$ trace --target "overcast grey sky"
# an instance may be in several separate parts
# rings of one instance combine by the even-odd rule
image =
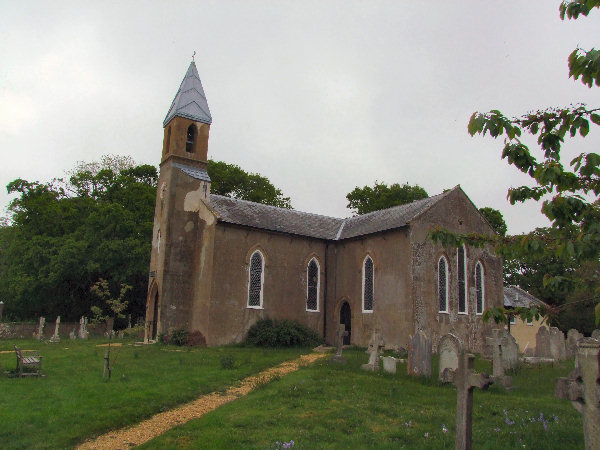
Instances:
[[[62,176],[79,161],[94,161],[106,154],[130,155],[136,162],[158,165],[162,149],[163,120],[194,53],[213,118],[208,156],[265,175],[290,198],[295,209],[339,217],[350,216],[345,195],[356,186],[372,185],[375,181],[420,184],[431,196],[459,183],[478,207],[490,206],[501,210],[513,234],[547,224],[535,203],[512,207],[505,198],[508,187],[530,182],[501,159],[502,141],[467,135],[470,114],[497,108],[512,116],[539,108],[580,102],[600,106],[600,89],[592,90],[568,78],[567,56],[577,45],[587,49],[600,44],[599,15],[563,23],[558,17],[559,0],[385,1],[92,1],[0,1],[0,147],[2,151],[0,207],[9,202],[4,186],[15,178],[43,181]],[[572,139],[564,150],[568,155],[598,150],[599,133],[595,126],[586,139]]]

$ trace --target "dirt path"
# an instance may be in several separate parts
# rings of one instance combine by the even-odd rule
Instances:
[[[77,449],[128,449],[133,446],[142,444],[164,433],[170,429],[194,419],[198,418],[224,404],[246,395],[258,386],[270,381],[277,376],[281,376],[297,370],[302,365],[307,365],[328,355],[325,353],[314,353],[307,355],[303,355],[294,360],[285,362],[279,365],[242,380],[238,386],[228,388],[224,394],[215,392],[202,396],[191,402],[171,410],[156,415],[136,425],[104,434],[93,440],[87,441],[80,445]]]

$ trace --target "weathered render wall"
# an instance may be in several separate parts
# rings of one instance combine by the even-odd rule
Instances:
[[[250,229],[218,222],[214,233],[213,274],[211,293],[209,333],[205,335],[208,345],[217,345],[242,341],[251,325],[263,318],[296,320],[323,335],[324,287],[326,283],[325,264],[326,243],[320,240]],[[249,268],[251,255],[257,249],[262,252],[264,259],[263,307],[259,309],[248,307],[248,290]],[[306,311],[307,279],[307,265],[312,257],[316,257],[320,267],[320,283],[318,312]]]
[[[331,269],[330,284],[334,282],[335,292],[329,297],[334,308],[328,308],[328,339],[331,343],[335,334],[335,328],[340,321],[340,309],[343,302],[347,301],[351,307],[352,319],[351,344],[367,347],[374,327],[381,330],[387,348],[408,347],[408,337],[412,332],[413,317],[409,273],[410,259],[410,248],[406,228],[392,231],[380,233],[353,240],[335,243],[335,267]],[[372,258],[374,265],[374,293],[373,312],[363,312],[362,303],[363,275],[363,265],[367,254]]]
[[[461,190],[455,188],[444,200],[437,203],[411,224],[411,235],[412,273],[415,316],[414,330],[423,329],[432,339],[435,350],[440,339],[444,334],[451,332],[459,336],[470,351],[482,352],[486,336],[492,328],[492,324],[483,322],[481,316],[476,314],[474,273],[476,261],[481,261],[484,269],[484,283],[485,301],[484,308],[502,306],[503,298],[502,260],[494,255],[491,249],[467,247],[467,314],[458,314],[457,253],[456,249],[444,248],[439,244],[434,244],[428,236],[429,231],[436,225],[458,233],[470,232],[492,234],[493,230],[478,212],[476,208]],[[449,292],[449,313],[440,313],[438,301],[438,260],[444,254],[448,260]]]
[[[533,319],[532,323],[527,323],[521,320],[521,318],[517,317],[514,324],[511,324],[510,329],[510,334],[514,337],[518,344],[521,352],[525,353],[525,350],[534,351],[536,347],[536,336],[539,329],[544,324],[541,318],[537,320]]]

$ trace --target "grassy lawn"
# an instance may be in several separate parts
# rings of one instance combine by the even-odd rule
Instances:
[[[452,385],[440,385],[437,381],[407,378],[404,364],[397,375],[366,373],[358,367],[368,359],[363,350],[351,349],[343,352],[349,363],[343,366],[323,361],[263,386],[246,396],[185,425],[176,428],[142,447],[151,449],[158,448],[241,448],[273,449],[289,447],[293,439],[295,448],[389,448],[454,449],[456,392]],[[582,419],[569,402],[554,398],[554,378],[568,375],[573,365],[572,360],[561,364],[522,367],[513,378],[514,389],[509,392],[498,386],[493,386],[487,391],[475,391],[473,419],[474,448],[483,449],[531,448],[538,449],[583,449]],[[476,361],[477,370],[490,372],[488,361]]]
[[[102,377],[105,348],[95,346],[108,340],[72,341],[66,339],[54,345],[33,340],[0,340],[0,351],[11,351],[0,355],[2,374],[0,381],[0,447],[4,449],[21,448],[68,448],[106,431],[138,422],[155,414],[206,393],[221,390],[241,379],[309,351],[305,350],[269,350],[229,347],[194,349],[158,345],[134,347],[132,341],[125,341],[122,347],[113,348],[111,353],[112,379],[106,382]],[[2,372],[16,368],[15,344],[24,349],[37,349],[43,357],[43,378],[7,378]],[[224,369],[221,363],[223,357],[233,357],[234,369]]]

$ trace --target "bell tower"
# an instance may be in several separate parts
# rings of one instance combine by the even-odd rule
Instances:
[[[192,61],[188,69],[163,123],[164,131],[163,149],[162,153],[161,164],[170,159],[174,161],[206,170],[209,131],[212,119],[201,81],[194,61]]]

